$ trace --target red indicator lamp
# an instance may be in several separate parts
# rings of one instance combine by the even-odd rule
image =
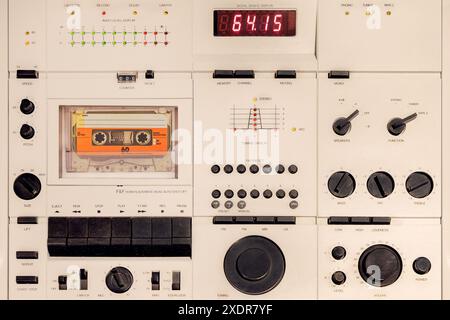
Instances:
[[[278,37],[288,37],[296,35],[297,15],[296,10],[214,10],[214,36],[221,37]]]

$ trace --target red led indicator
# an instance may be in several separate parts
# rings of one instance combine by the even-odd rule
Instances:
[[[106,11],[103,11],[102,14],[104,17],[106,15]]]
[[[297,14],[296,10],[216,10],[214,13],[214,36],[225,37],[253,36],[256,37],[260,36],[275,37],[288,37],[296,35],[297,18]]]

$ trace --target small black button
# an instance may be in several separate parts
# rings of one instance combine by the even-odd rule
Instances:
[[[172,218],[172,237],[175,238],[191,238],[191,218],[184,217],[182,218]]]
[[[353,217],[350,219],[350,223],[356,225],[366,225],[371,224],[372,219],[369,217]]]
[[[280,79],[293,79],[297,78],[297,75],[295,70],[277,70],[275,74],[275,78]]]
[[[263,194],[263,196],[267,199],[268,199],[272,198],[273,194],[271,190],[265,190]]]
[[[234,73],[234,77],[237,78],[244,79],[242,78],[249,79],[254,79],[255,77],[255,72],[252,70],[236,70]]]
[[[38,218],[36,217],[18,217],[17,220],[17,224],[22,225],[27,225],[38,224]]]
[[[221,169],[220,166],[216,165],[212,166],[211,169],[212,173],[217,174],[219,173]]]
[[[16,276],[16,283],[20,285],[33,284],[37,284],[39,283],[38,278],[37,276]]]
[[[250,168],[250,172],[253,174],[257,174],[259,171],[259,167],[256,165],[252,165]]]
[[[86,218],[69,218],[68,221],[68,237],[71,238],[87,238],[88,236],[88,219]]]
[[[23,260],[34,260],[38,259],[39,255],[38,251],[17,251],[16,254],[16,259]]]
[[[224,193],[225,197],[228,199],[230,199],[234,197],[234,192],[231,190],[226,190]]]
[[[221,193],[220,190],[214,190],[212,193],[212,197],[215,199],[217,199],[221,197]]]
[[[350,72],[348,71],[331,71],[330,73],[329,71],[328,78],[331,79],[349,79],[350,77]]]
[[[257,190],[255,189],[253,190],[252,190],[250,194],[253,199],[255,199],[259,198],[260,194],[261,193]]]
[[[279,189],[276,193],[277,198],[281,199],[285,198],[286,194],[286,192],[285,191],[280,189],[280,191]]]
[[[148,79],[154,79],[154,71],[152,70],[147,70],[145,74],[145,78]]]
[[[276,217],[276,224],[284,224],[288,225],[292,224],[296,224],[296,217]]]
[[[328,220],[328,224],[331,225],[341,225],[350,224],[350,218],[348,217],[330,217]]]
[[[336,285],[343,285],[346,281],[346,276],[344,272],[338,271],[332,275],[332,282]]]
[[[336,260],[343,260],[346,256],[346,250],[345,248],[341,246],[336,246],[338,247],[333,248],[332,253],[331,251],[332,257]]]
[[[424,257],[419,257],[421,258],[416,259],[413,264],[413,268],[416,273],[420,275],[424,275],[429,273],[431,269],[432,266],[430,260]]]
[[[17,74],[16,75],[17,79],[38,79],[39,77],[39,72],[35,70],[17,70]]]
[[[224,172],[227,174],[231,174],[233,171],[233,166],[229,165],[225,165],[227,166],[224,166]]]
[[[244,165],[238,165],[237,170],[238,173],[243,174],[246,172],[246,166]]]
[[[240,224],[254,224],[255,222],[255,218],[253,217],[236,217],[235,219],[235,223]]]
[[[272,171],[272,167],[269,165],[265,165],[263,168],[263,172],[266,174],[270,174]]]
[[[48,238],[66,238],[68,234],[68,227],[67,218],[51,217],[48,220]]]
[[[275,224],[275,217],[271,217],[270,216],[266,217],[257,217],[256,219],[256,223],[259,224]]]
[[[299,195],[298,191],[296,190],[291,190],[289,193],[289,197],[292,199],[297,199]]]
[[[285,168],[284,166],[280,164],[280,166],[279,164],[276,168],[276,172],[279,174],[283,174],[285,172]]]
[[[288,171],[292,174],[296,174],[298,171],[298,167],[295,165],[291,165],[290,167],[289,165]]]
[[[391,218],[387,217],[375,217],[373,218],[371,223],[375,225],[390,225],[391,223]]]
[[[237,192],[239,193],[237,193],[239,198],[241,199],[245,199],[247,196],[247,192],[244,190],[242,189]]]
[[[234,78],[234,71],[232,70],[215,70],[213,74],[213,78],[219,78],[217,79],[226,78]]]
[[[234,222],[234,217],[226,216],[218,216],[213,218],[213,224],[233,224]]]

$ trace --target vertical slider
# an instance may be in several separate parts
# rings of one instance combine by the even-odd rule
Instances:
[[[180,291],[181,289],[181,272],[177,271],[173,271],[172,274],[172,290],[176,291]]]
[[[160,273],[159,271],[157,272],[152,272],[151,280],[152,288],[153,291],[157,291],[160,290]]]

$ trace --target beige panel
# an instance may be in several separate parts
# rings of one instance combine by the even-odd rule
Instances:
[[[7,41],[8,37],[7,30],[7,25],[8,19],[7,12],[8,0],[1,0],[0,3],[0,142],[2,150],[0,157],[0,299],[7,299],[7,272],[8,268],[7,255],[8,216],[8,185],[7,181],[8,149],[7,133],[8,127],[8,63]]]
[[[391,1],[379,0],[370,1],[356,0],[345,1],[341,0],[319,0],[318,47],[319,71],[337,70],[366,71],[395,71],[399,72],[410,71],[441,71],[441,0],[412,0],[408,1],[398,0]]]

